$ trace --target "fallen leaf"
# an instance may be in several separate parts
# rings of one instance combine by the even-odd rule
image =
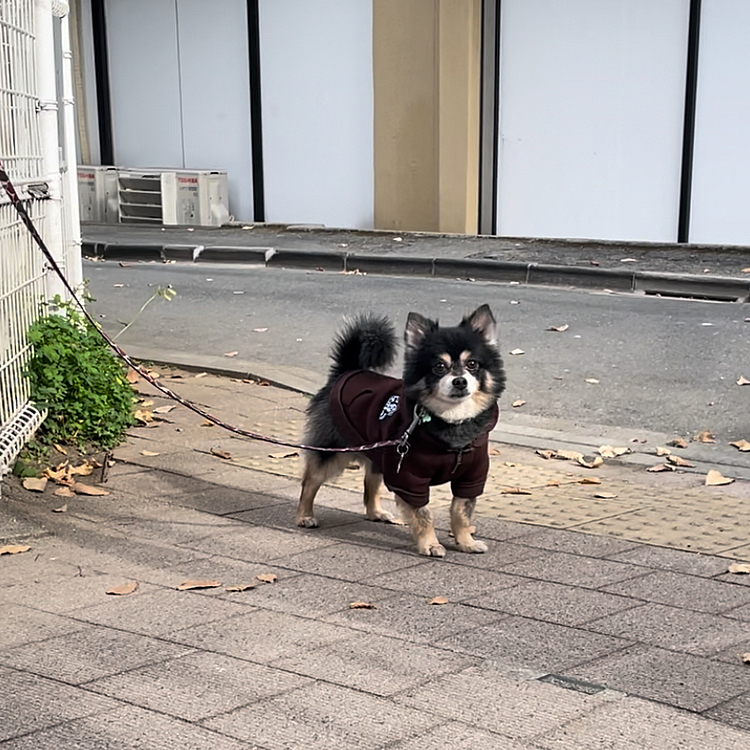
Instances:
[[[750,653],[744,653],[742,656],[742,661],[747,664],[750,664]]]
[[[661,472],[674,471],[674,467],[667,464],[660,464],[651,467],[647,469],[648,472],[652,472],[654,473]]]
[[[688,445],[686,440],[682,438],[678,437],[667,442],[668,446],[680,448],[687,448]]]
[[[95,496],[105,496],[110,494],[110,491],[102,488],[75,482],[71,488],[76,494]]]
[[[270,453],[268,457],[279,459],[289,458],[298,456],[300,454],[296,451],[284,451],[280,452]]]
[[[87,476],[91,474],[95,468],[93,464],[84,463],[74,467],[70,467],[67,472],[71,475],[82,476]]]
[[[580,461],[585,457],[582,453],[575,451],[571,451],[563,450],[561,451],[555,451],[553,457],[554,458],[562,460]]]
[[[524,350],[520,349],[521,348],[517,348],[508,352],[512,355],[516,356],[525,354]]]
[[[602,456],[583,456],[576,462],[580,465],[586,468],[596,468],[600,466],[604,463]]]
[[[76,494],[67,486],[62,486],[55,490],[54,495],[64,497],[72,497]]]
[[[224,354],[225,357],[233,357],[237,356],[239,352],[237,351],[233,351]]]
[[[705,480],[705,486],[716,486],[725,485],[735,482],[734,478],[730,478],[724,477],[718,470],[710,470],[707,474]]]
[[[705,430],[693,436],[693,441],[697,442],[708,443],[716,443],[715,437],[709,430]]]
[[[134,369],[130,368],[126,374],[126,378],[129,383],[134,384],[140,380],[140,376]]]
[[[546,329],[548,331],[560,332],[564,332],[569,329],[569,325],[567,324],[563,324],[565,325],[557,326],[558,327],[552,326]]]
[[[369,602],[363,601],[353,601],[355,602],[350,602],[349,607],[351,609],[371,609],[373,610],[378,608],[375,605]]]
[[[233,456],[227,451],[211,448],[210,453],[222,459],[226,460],[230,460]]]
[[[694,464],[676,455],[671,454],[666,457],[667,462],[673,466],[686,467],[694,467]]]
[[[496,448],[493,447],[489,449],[489,455],[493,456],[497,456],[501,455],[501,452]]]
[[[229,586],[225,590],[229,592],[241,592],[247,590],[253,589],[257,587],[257,585],[253,583],[249,584],[245,584]]]
[[[512,468],[517,466],[517,464],[513,462],[506,461],[502,463],[504,466]]]
[[[600,381],[598,379],[592,378],[587,378],[589,379],[585,379],[585,382],[589,384],[599,384]]]
[[[433,605],[441,605],[449,603],[449,599],[444,596],[436,596],[427,603]]]
[[[11,544],[0,547],[0,555],[6,555],[17,554],[29,551],[32,547],[29,545],[14,544]]]
[[[519,399],[515,401],[510,405],[514,408],[518,408],[522,406],[526,403],[526,401],[521,399]]]
[[[545,486],[550,487],[558,487],[560,486],[560,482],[556,480],[549,480],[546,484]]]
[[[276,575],[272,573],[265,573],[256,575],[256,578],[260,581],[267,583],[275,583],[278,579]]]
[[[529,490],[523,489],[519,487],[515,487],[511,488],[505,489],[501,491],[501,494],[508,495],[530,495],[533,493]]]
[[[667,456],[671,454],[671,452],[668,448],[664,447],[657,447],[656,450],[656,455],[659,456]]]
[[[588,485],[593,484],[597,484],[595,485],[601,484],[602,479],[595,477],[584,477],[578,480],[579,485],[580,484]]]
[[[138,409],[134,413],[134,418],[141,423],[146,424],[153,420],[153,416],[151,412],[147,410]]]
[[[189,590],[211,588],[216,588],[221,586],[221,582],[214,580],[187,580],[176,586],[177,590]]]
[[[153,406],[154,402],[153,400],[149,399],[145,400],[142,400],[140,403],[142,407],[148,407]]]
[[[38,478],[32,477],[28,477],[23,480],[22,485],[26,490],[43,493],[49,480],[45,477]]]
[[[60,453],[63,455],[67,455],[67,451],[64,447],[59,444],[55,443],[53,447]]]
[[[162,414],[167,413],[176,408],[176,405],[165,405],[152,409],[154,413]]]
[[[555,457],[556,452],[552,450],[536,450],[535,453],[540,456],[547,460],[551,459],[551,458]]]
[[[253,331],[256,332],[262,333],[263,332],[267,332],[269,328],[265,327],[261,327],[259,328],[254,328]]]
[[[201,424],[201,427],[207,427],[211,428],[215,426],[215,423],[207,419]]]
[[[134,593],[138,589],[139,585],[137,581],[132,581],[127,583],[114,587],[106,591],[106,594],[111,595],[121,596],[128,595]]]
[[[204,372],[200,372],[195,375],[195,379],[199,379],[207,376],[208,373]]]
[[[747,452],[750,451],[750,442],[744,439],[729,443],[732,446],[743,452]]]
[[[737,563],[731,564],[728,568],[728,572],[732,574],[750,574],[750,563]]]
[[[160,455],[160,453],[152,451],[146,450],[142,450],[139,454],[148,457],[155,457]]]
[[[613,499],[617,498],[617,494],[613,493],[603,492],[599,492],[594,494],[594,497],[598,499]]]
[[[41,474],[55,482],[62,482],[65,480],[69,479],[68,460],[54,468],[46,468]]]
[[[627,447],[615,447],[608,445],[598,448],[598,453],[604,458],[615,458],[623,455],[632,453],[631,449]]]
[[[51,512],[60,513],[66,513],[68,508],[67,503],[57,508],[53,508]]]
[[[742,376],[740,376],[736,382],[736,384],[742,386],[750,384],[750,380],[749,380]]]

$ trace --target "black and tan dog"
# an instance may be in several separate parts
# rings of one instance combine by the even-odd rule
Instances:
[[[482,494],[489,466],[488,437],[498,418],[497,402],[506,381],[496,342],[496,322],[488,305],[482,305],[455,327],[445,327],[416,313],[410,313],[406,324],[403,380],[380,374],[394,363],[398,341],[392,325],[386,318],[364,314],[349,324],[336,338],[332,353],[333,363],[327,384],[313,397],[307,411],[306,444],[323,448],[366,446],[386,440],[398,443],[355,453],[307,451],[296,523],[309,529],[318,525],[313,513],[313,502],[322,484],[340,473],[355,456],[365,467],[364,492],[365,515],[368,520],[391,522],[394,518],[380,506],[380,488],[383,481],[396,497],[420,554],[442,558],[447,550],[439,543],[427,505],[431,486],[450,482],[452,491],[451,526],[459,551],[478,553],[487,551],[486,544],[472,537],[471,519],[477,496]]]

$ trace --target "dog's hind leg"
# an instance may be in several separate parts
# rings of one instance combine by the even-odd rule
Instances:
[[[341,455],[321,457],[318,453],[307,453],[305,457],[300,499],[296,515],[296,524],[301,527],[314,528],[319,525],[315,518],[313,509],[315,497],[323,484],[329,479],[342,472],[349,458]]]
[[[426,506],[415,508],[397,496],[396,497],[401,511],[408,525],[419,554],[427,556],[442,557],[446,556],[446,549],[439,541],[435,532],[432,515]]]
[[[365,516],[367,520],[389,523],[394,523],[395,520],[393,515],[382,508],[381,503],[380,494],[382,483],[382,475],[374,466],[370,460],[365,459],[364,464],[365,475],[364,478],[364,494]]]
[[[473,553],[483,553],[488,550],[488,546],[483,542],[474,539],[472,535],[474,528],[471,524],[471,517],[473,513],[477,498],[465,499],[453,497],[450,510],[451,528],[453,534],[455,538],[458,549],[464,552]]]

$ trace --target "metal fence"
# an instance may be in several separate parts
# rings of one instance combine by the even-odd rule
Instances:
[[[0,0],[0,157],[38,229],[54,253],[61,258],[63,267],[81,263],[68,252],[70,229],[63,220],[65,182],[60,175],[59,138],[50,139],[50,127],[58,131],[58,94],[56,87],[53,12],[53,0]],[[54,288],[49,282],[43,258],[4,193],[0,197],[0,477],[8,470],[19,451],[43,419],[43,414],[29,402],[29,392],[23,371],[31,356],[26,336],[29,327],[40,315],[42,302]],[[62,16],[67,10],[67,4],[55,2],[55,15]],[[51,117],[45,134],[45,117]]]

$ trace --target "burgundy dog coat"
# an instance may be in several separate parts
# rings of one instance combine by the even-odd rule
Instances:
[[[496,404],[492,416],[483,433],[462,449],[452,449],[419,424],[409,438],[409,448],[399,468],[400,457],[395,445],[363,452],[382,474],[386,487],[412,506],[420,508],[429,502],[429,487],[450,482],[453,496],[465,499],[475,498],[483,493],[489,466],[488,443],[489,433],[497,422],[499,410]],[[401,438],[413,420],[413,413],[407,408],[403,381],[364,370],[345,373],[333,383],[330,399],[331,411],[336,427],[350,445],[362,445]]]

